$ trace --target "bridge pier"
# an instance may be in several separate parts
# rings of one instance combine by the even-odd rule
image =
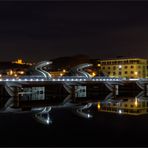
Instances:
[[[119,85],[117,84],[115,85],[114,86],[114,91],[115,95],[119,95]]]
[[[148,96],[148,84],[145,84],[144,87],[145,91],[143,92],[145,92],[145,96]]]
[[[19,88],[17,87],[13,87],[14,97],[13,95],[14,101],[15,108],[16,107],[20,106],[19,105],[20,100],[19,93]]]

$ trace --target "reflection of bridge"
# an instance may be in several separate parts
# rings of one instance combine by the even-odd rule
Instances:
[[[29,112],[34,113],[34,118],[41,122],[48,125],[48,124],[52,123],[50,116],[49,112],[50,113],[52,108],[66,108],[70,109],[76,114],[82,117],[88,118],[92,118],[93,117],[89,110],[93,105],[94,104],[98,104],[98,100],[97,102],[88,102],[85,98],[84,102],[78,102],[78,103],[73,101],[72,90],[71,85],[82,86],[86,85],[88,83],[104,83],[105,85],[111,92],[105,97],[104,102],[108,102],[108,100],[113,98],[114,96],[113,92],[114,90],[118,91],[118,85],[121,85],[127,82],[132,82],[137,83],[138,86],[143,90],[148,83],[148,79],[124,79],[120,78],[100,77],[93,77],[81,69],[91,65],[87,64],[81,64],[80,66],[76,66],[75,68],[71,70],[72,76],[53,77],[44,70],[42,68],[48,64],[50,64],[50,62],[41,62],[36,66],[34,67],[34,71],[38,73],[34,74],[30,76],[22,76],[17,78],[15,77],[1,77],[0,80],[0,84],[4,84],[6,91],[10,94],[8,95],[13,96],[5,103],[3,109],[2,107],[2,112],[6,112],[19,113]],[[40,84],[49,84],[51,83],[58,83],[63,84],[64,88],[69,92],[69,94],[62,102],[58,102],[56,105],[51,103],[47,104],[46,103],[45,94],[44,96],[45,91],[41,89],[42,93],[37,93],[37,97],[36,95],[36,91],[40,91]],[[18,90],[17,88],[22,88],[24,83],[25,84],[29,85],[34,84],[35,87],[32,91],[27,88],[27,91]],[[143,91],[136,96],[139,98],[143,98],[144,93]],[[26,101],[29,97],[24,95],[31,94],[32,99],[31,100],[33,101]],[[82,87],[77,87],[76,92]],[[37,101],[40,101],[40,105],[39,107]],[[46,104],[41,105],[41,102],[43,102]],[[39,100],[36,100],[38,96]],[[80,101],[79,98],[78,101]],[[34,95],[35,97],[32,96]],[[21,96],[22,98],[19,97]]]

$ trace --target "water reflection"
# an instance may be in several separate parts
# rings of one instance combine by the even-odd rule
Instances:
[[[106,101],[102,101],[98,102],[97,109],[98,107],[98,111],[114,113],[130,115],[138,115],[147,114],[148,112],[148,98],[143,96],[142,98],[140,97],[139,99],[138,97],[132,98],[126,98],[128,97],[123,98],[119,97],[119,98],[115,100],[113,99]]]
[[[86,97],[82,96],[76,97],[71,94],[70,94],[66,96],[61,96],[58,94],[45,95],[44,90],[40,89],[42,90],[40,92],[36,92],[35,88],[33,91],[35,93],[27,94],[28,93],[20,94],[16,97],[12,97],[8,99],[4,98],[1,98],[0,103],[0,112],[3,113],[22,113],[20,114],[27,113],[32,114],[33,118],[37,121],[43,124],[48,125],[52,124],[53,122],[51,118],[51,112],[53,109],[62,108],[66,108],[73,112],[75,114],[81,117],[88,119],[93,118],[94,114],[93,113],[93,109],[99,111],[99,112],[114,113],[132,115],[140,115],[148,113],[148,97],[145,96],[146,92],[142,91],[135,95],[137,96],[130,96],[126,96],[124,92],[125,96],[121,95],[115,96],[112,92],[106,95],[102,96],[96,96],[96,99],[90,97]]]

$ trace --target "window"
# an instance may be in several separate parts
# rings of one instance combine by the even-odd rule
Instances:
[[[129,68],[127,67],[129,66],[124,66],[125,69]]]
[[[110,69],[110,67],[107,68]]]
[[[116,66],[113,66],[113,70],[116,70]]]
[[[126,74],[129,72],[125,71],[125,75]]]
[[[131,66],[131,68],[134,68],[134,66]]]
[[[113,71],[113,75],[116,75],[115,71],[114,73]]]
[[[142,107],[145,107],[145,102],[142,102]]]
[[[121,75],[121,72],[119,72],[119,75]]]
[[[124,64],[127,64],[128,63],[127,59],[125,62],[124,60]]]
[[[132,72],[131,70],[131,74],[134,74],[133,70]]]

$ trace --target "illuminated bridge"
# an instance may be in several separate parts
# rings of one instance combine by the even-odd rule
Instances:
[[[44,67],[53,63],[50,61],[43,61],[38,63],[34,66],[32,68],[30,71],[32,72],[31,75],[25,76],[16,77],[12,77],[4,76],[0,78],[0,84],[4,85],[4,86],[6,90],[10,96],[14,96],[14,89],[18,88],[22,88],[22,85],[25,84],[29,85],[33,84],[37,86],[37,87],[41,84],[47,84],[45,85],[52,83],[61,83],[64,87],[68,93],[72,93],[72,85],[80,86],[89,83],[104,83],[107,88],[111,91],[116,91],[116,94],[118,94],[118,87],[119,85],[123,85],[124,83],[132,81],[137,84],[137,86],[141,88],[143,91],[144,89],[148,90],[148,79],[134,79],[116,78],[112,78],[105,76],[102,77],[102,76],[91,77],[91,75],[85,71],[83,70],[86,68],[92,66],[92,64],[88,64],[88,63],[78,65],[74,67],[69,70],[70,76],[66,76],[52,77],[50,73],[50,72],[45,71]],[[79,87],[78,89],[75,91],[78,91]]]
[[[102,81],[124,81],[127,79],[118,78],[102,77],[98,77],[88,78],[81,76],[67,76],[55,77],[48,79],[44,77],[38,76],[22,76],[17,78],[15,77],[6,77],[8,76],[0,78],[0,82],[15,82],[13,81],[18,82],[42,82],[46,81],[44,82],[87,82]],[[134,79],[129,79],[132,80],[136,80]]]

